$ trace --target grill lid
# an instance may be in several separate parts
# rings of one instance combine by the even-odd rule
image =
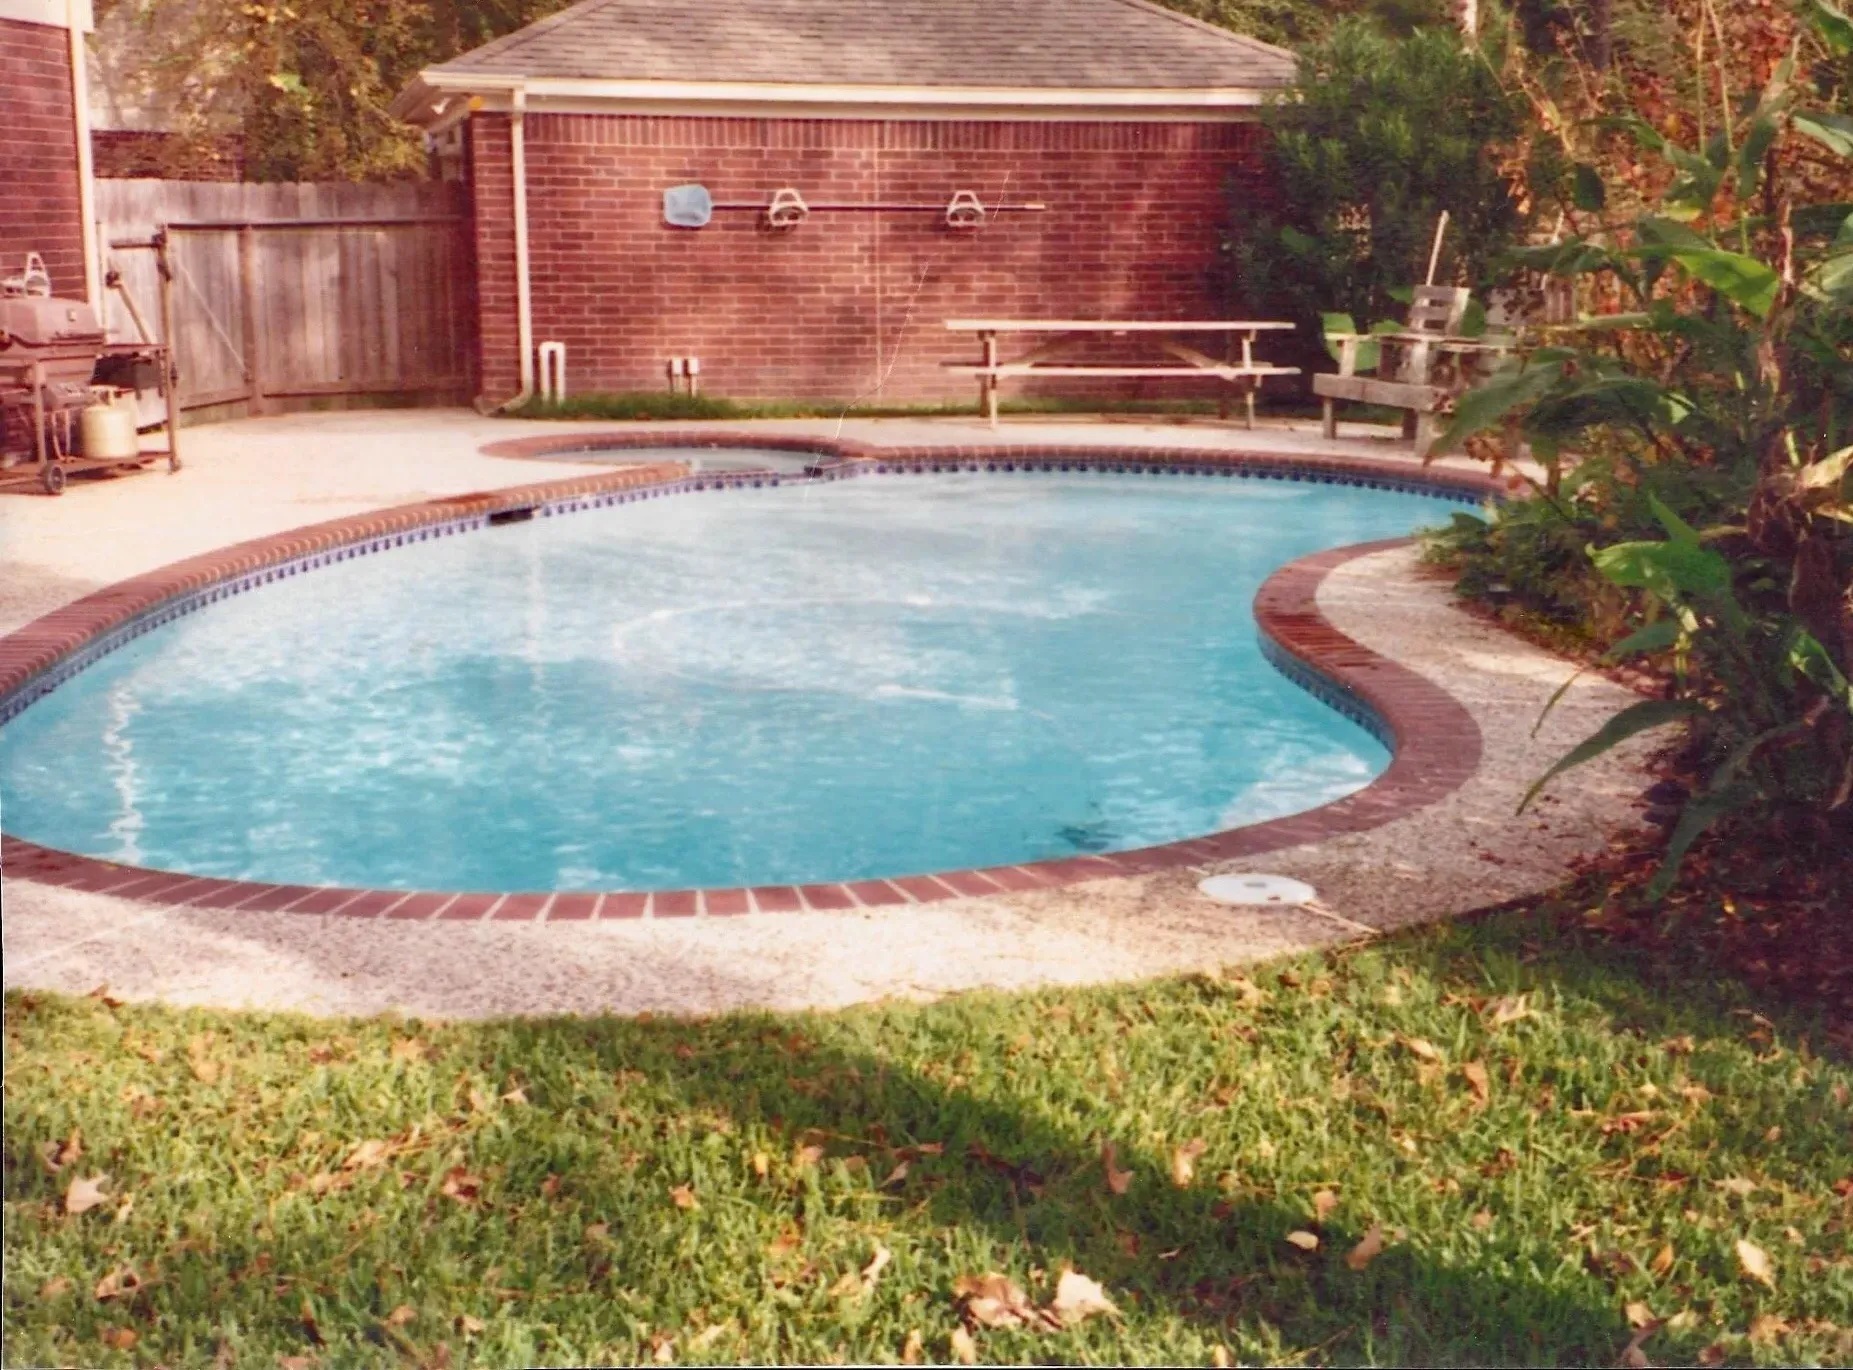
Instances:
[[[104,331],[93,308],[84,301],[28,296],[24,297],[0,297],[0,348],[22,346],[38,349],[90,346],[99,348],[105,341]]]

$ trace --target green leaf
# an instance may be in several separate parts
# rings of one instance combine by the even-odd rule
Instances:
[[[1792,669],[1812,681],[1832,698],[1853,712],[1853,688],[1821,642],[1806,630],[1797,628],[1788,645],[1787,660]]]
[[[1609,648],[1600,659],[1606,662],[1615,662],[1634,656],[1667,650],[1677,645],[1682,635],[1681,624],[1674,618],[1661,618],[1640,628]]]
[[[1563,365],[1562,361],[1537,364],[1534,357],[1532,365],[1501,371],[1460,397],[1452,420],[1435,447],[1438,452],[1451,450],[1467,437],[1501,422],[1516,411],[1535,402],[1562,379]]]
[[[1846,57],[1853,54],[1853,19],[1825,0],[1804,0],[1803,11],[1810,24],[1835,56]]]
[[[1586,163],[1578,163],[1573,170],[1572,199],[1576,208],[1586,212],[1599,212],[1605,208],[1607,203],[1606,186],[1596,168]]]
[[[1671,255],[1686,271],[1734,303],[1760,318],[1767,317],[1774,305],[1781,288],[1780,277],[1773,269],[1755,258],[1714,248],[1702,250],[1690,249],[1674,251]]]
[[[1733,810],[1744,806],[1752,796],[1747,787],[1732,787],[1718,793],[1709,793],[1690,799],[1683,808],[1659,867],[1644,891],[1648,898],[1658,900],[1670,889],[1685,855],[1691,846],[1713,823]]]
[[[1853,158],[1853,117],[1820,111],[1813,111],[1806,114],[1795,114],[1790,122],[1794,128],[1839,156]]]
[[[1674,541],[1696,545],[1700,540],[1698,532],[1665,504],[1658,496],[1650,493],[1648,497],[1649,510]]]
[[[1666,601],[1675,602],[1686,595],[1720,595],[1728,592],[1732,581],[1730,563],[1717,553],[1694,542],[1626,542],[1593,551],[1591,556],[1599,572],[1617,587],[1645,589]]]
[[[1335,335],[1355,335],[1359,332],[1352,317],[1347,313],[1326,313],[1321,316],[1324,345],[1335,363],[1341,360],[1341,347],[1335,340]],[[1380,344],[1360,337],[1355,344],[1356,373],[1365,374],[1375,371],[1380,361]]]
[[[1594,734],[1562,757],[1528,789],[1518,808],[1522,814],[1542,788],[1557,776],[1568,770],[1592,760],[1639,733],[1693,717],[1703,712],[1703,707],[1694,700],[1643,700],[1631,705],[1614,715]]]

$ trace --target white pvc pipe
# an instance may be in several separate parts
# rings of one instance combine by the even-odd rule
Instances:
[[[95,212],[94,177],[88,96],[87,52],[84,34],[84,6],[80,0],[66,0],[74,114],[74,130],[78,167],[78,185],[86,300],[102,317],[104,306],[101,291],[100,245]]]
[[[537,350],[538,358],[538,389],[543,401],[558,403],[566,398],[566,345],[558,340],[540,343]]]
[[[518,330],[520,395],[517,399],[523,401],[532,393],[534,380],[532,300],[531,295],[524,121],[526,105],[526,87],[519,87],[513,92],[511,122],[511,163],[514,186],[514,222],[517,280]]]
[[[534,387],[533,328],[530,283],[524,117],[526,106],[526,88],[518,85],[512,90],[510,118],[512,197],[513,207],[517,282],[518,394],[498,404],[483,396],[477,399],[478,412],[498,413],[519,407],[532,398]]]

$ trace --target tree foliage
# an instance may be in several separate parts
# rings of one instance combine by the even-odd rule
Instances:
[[[1521,107],[1503,87],[1492,64],[1450,28],[1425,28],[1399,39],[1365,18],[1347,18],[1302,52],[1296,87],[1265,112],[1270,177],[1266,204],[1233,203],[1229,235],[1233,294],[1244,309],[1283,314],[1314,324],[1324,312],[1344,312],[1362,320],[1400,313],[1399,294],[1424,279],[1439,214],[1450,215],[1445,278],[1479,287],[1524,224],[1503,164],[1521,133]]]
[[[390,116],[391,101],[416,72],[562,8],[568,0],[260,0],[232,5],[208,0],[97,0],[98,41],[106,77],[124,103],[137,107],[178,136],[182,149],[234,137],[241,142],[247,180],[370,180],[419,174],[425,166],[417,131]]]

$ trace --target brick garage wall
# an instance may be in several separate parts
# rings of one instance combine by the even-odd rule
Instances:
[[[0,19],[0,275],[17,275],[29,250],[42,254],[56,295],[82,299],[85,286],[77,156],[68,30],[58,27]]]
[[[949,316],[1223,318],[1229,306],[1212,284],[1229,194],[1250,202],[1263,194],[1257,127],[1247,123],[881,121],[529,114],[526,127],[535,340],[566,343],[571,389],[662,389],[667,356],[699,356],[704,390],[737,398],[933,400],[972,398],[975,382],[943,372],[940,362],[974,360],[976,341],[943,330]],[[469,162],[475,202],[484,390],[500,398],[518,388],[508,117],[477,114],[472,119]],[[938,213],[818,211],[792,233],[766,231],[755,212],[721,210],[702,231],[672,229],[661,221],[662,189],[685,181],[705,184],[719,201],[765,202],[776,187],[795,186],[809,203],[875,201],[944,204],[956,189],[970,189],[988,204],[1044,201],[1047,214],[1002,213],[976,232],[949,231]],[[1153,385],[1151,394],[1187,395],[1192,382]],[[1076,394],[1073,382],[1043,387]]]

